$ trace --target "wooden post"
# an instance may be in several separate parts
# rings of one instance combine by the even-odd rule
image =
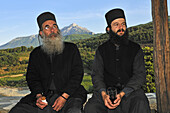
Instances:
[[[170,55],[169,46],[170,48],[168,29],[168,19],[167,4],[167,0],[152,0],[152,16],[153,20],[154,34],[153,33],[154,39],[154,65],[156,84],[156,89],[157,101],[157,105],[158,113],[170,113]]]

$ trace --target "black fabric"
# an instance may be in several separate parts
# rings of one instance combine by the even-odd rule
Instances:
[[[64,106],[61,110],[57,112],[53,110],[52,105],[53,105],[55,101],[59,96],[58,94],[51,93],[51,94],[49,93],[47,97],[48,106],[47,106],[43,109],[41,109],[36,106],[32,106],[31,104],[25,103],[20,102],[11,109],[9,113],[81,113],[83,107],[83,103],[82,99],[78,98],[69,98],[66,102]]]
[[[54,14],[53,14],[50,12],[45,12],[41,14],[37,17],[37,22],[40,29],[41,29],[43,23],[48,20],[52,20],[56,22],[56,20]]]
[[[45,53],[43,51],[40,47],[35,48],[30,54],[30,58],[29,60],[28,67],[26,75],[26,79],[31,92],[32,93],[21,99],[22,102],[27,103],[35,103],[36,97],[35,99],[36,94],[41,93],[45,95],[46,96],[51,84],[52,78],[53,78],[56,90],[56,91],[59,95],[65,92],[66,93],[70,95],[70,97],[81,98],[85,103],[87,95],[86,96],[87,92],[81,84],[83,76],[83,68],[82,61],[80,55],[80,54],[76,45],[72,43],[65,42],[65,47],[62,54],[56,54],[53,58],[52,62],[50,61],[50,57]]]
[[[52,76],[52,79],[49,90],[56,90],[56,88],[54,82],[54,78],[53,77],[55,76]],[[53,55],[50,56],[50,61],[53,62],[52,60],[53,58],[52,59]],[[52,63],[51,62],[51,64],[52,64]],[[52,66],[51,65],[51,67],[52,67]]]
[[[133,41],[126,40],[127,42],[119,46],[117,50],[116,48],[117,48],[114,43],[110,40],[99,46],[99,48],[98,49],[100,53],[103,60],[104,68],[104,83],[106,84],[106,88],[109,87],[117,87],[119,91],[122,90],[132,76],[133,74],[133,62],[135,57],[137,53],[140,48],[141,47],[137,44],[132,42]]]
[[[118,18],[124,18],[125,19],[124,11],[122,9],[116,8],[118,9],[113,9],[109,11],[105,14],[105,16],[108,26],[110,26],[112,21]]]
[[[86,104],[85,107],[84,112],[87,113],[150,113],[149,102],[147,98],[142,89],[139,89],[133,92],[127,97],[123,97],[120,104],[117,108],[112,110],[107,108],[104,104],[103,100],[101,99],[103,98],[98,98],[98,96],[94,95],[93,96]]]
[[[125,96],[127,96],[134,90],[136,90],[142,87],[146,82],[146,72],[144,58],[144,54],[142,49],[140,48],[135,57],[133,63],[133,74],[129,81],[128,82],[125,87],[122,91],[125,92]],[[104,65],[102,57],[98,49],[96,51],[95,58],[93,64],[92,75],[92,79],[94,91],[93,93],[96,93],[104,91],[106,92],[106,86],[104,82]],[[119,46],[115,49],[119,50]]]
[[[37,106],[33,106],[29,104],[25,103],[22,103],[20,102],[16,104],[9,112],[10,113],[38,113],[38,107]]]

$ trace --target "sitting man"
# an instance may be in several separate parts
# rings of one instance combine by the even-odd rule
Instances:
[[[83,105],[86,100],[87,92],[81,84],[84,72],[83,71],[83,67],[82,62],[79,51],[76,45],[72,43],[64,42],[62,41],[62,37],[55,18],[54,13],[46,12],[39,15],[37,19],[38,25],[40,29],[39,33],[42,39],[43,44],[40,46],[35,48],[30,54],[29,62],[26,75],[26,79],[31,93],[23,98],[13,107],[9,113],[81,113]],[[45,96],[47,103],[42,100]]]
[[[92,80],[94,88],[93,96],[87,103],[85,107],[85,113],[150,113],[150,110],[148,100],[142,88],[145,83],[146,78],[144,58],[143,52],[141,48],[138,44],[128,40],[128,35],[127,26],[123,9],[113,9],[106,13],[105,17],[108,25],[106,30],[109,35],[110,39],[98,47],[95,57],[93,65],[92,76]]]

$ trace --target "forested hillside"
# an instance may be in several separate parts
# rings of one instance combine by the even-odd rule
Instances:
[[[15,74],[25,73],[26,71],[27,66],[29,57],[29,53],[33,50],[33,47],[28,48],[24,46],[20,46],[22,47],[12,48],[14,49],[8,49],[0,50],[0,76]]]
[[[63,37],[63,40],[66,41],[73,42],[71,41],[78,40],[87,39],[92,38],[98,36],[100,36],[100,34],[96,34],[92,35],[88,34],[71,34],[73,35],[68,35]]]

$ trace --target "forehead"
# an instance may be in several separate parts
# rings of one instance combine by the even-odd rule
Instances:
[[[118,18],[114,20],[111,22],[111,24],[116,23],[120,23],[125,22],[125,19],[123,18]]]
[[[48,20],[46,21],[42,24],[42,28],[43,27],[47,25],[51,25],[56,24],[56,22],[52,20]]]

